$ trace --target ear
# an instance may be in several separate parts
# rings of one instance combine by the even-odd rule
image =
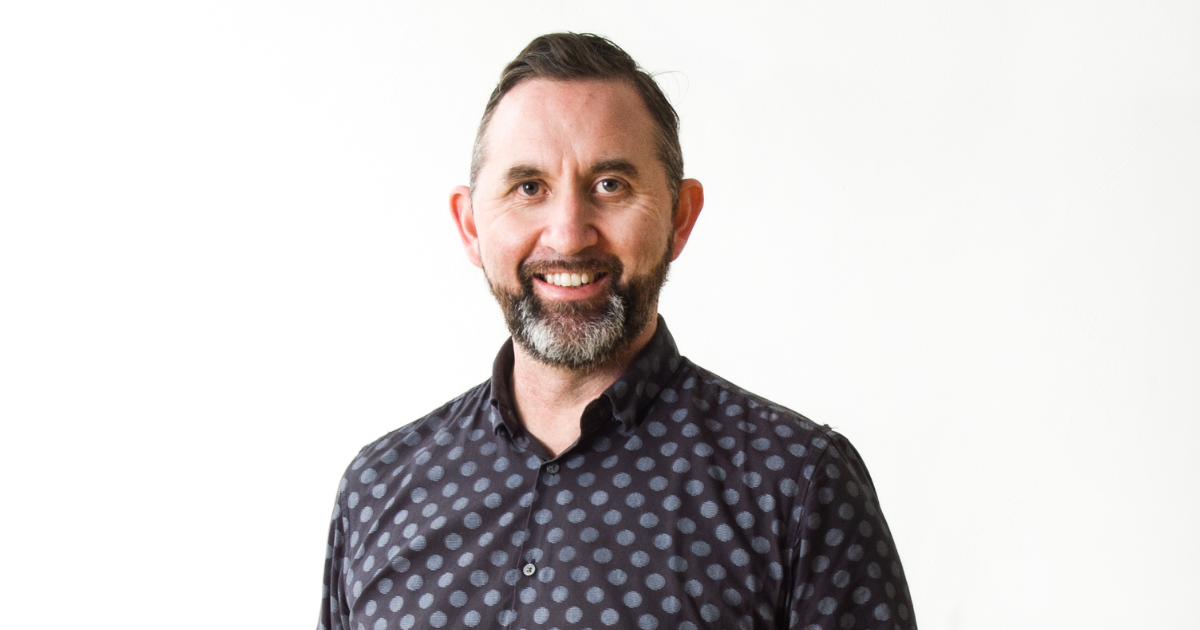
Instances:
[[[682,252],[689,238],[693,228],[703,207],[704,199],[703,187],[699,181],[694,179],[683,179],[680,186],[678,203],[673,218],[674,244],[672,255],[672,261],[678,258]]]
[[[476,229],[469,187],[464,186],[457,186],[452,191],[450,197],[450,209],[464,247],[468,260],[477,267],[482,267],[478,243],[478,234]]]

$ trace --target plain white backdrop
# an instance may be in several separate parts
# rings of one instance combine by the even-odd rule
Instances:
[[[339,476],[359,447],[482,381],[506,333],[480,273],[463,256],[446,208],[450,187],[465,182],[477,119],[503,65],[538,33],[572,29],[609,35],[659,78],[681,115],[686,172],[706,183],[706,209],[664,292],[661,308],[684,354],[736,383],[838,429],[854,441],[871,469],[907,571],[920,626],[950,629],[1197,627],[1200,543],[1200,5],[1188,0],[1109,2],[326,2],[242,0],[222,2],[9,3],[0,12],[0,386],[4,627],[309,628],[316,625],[327,524]]]

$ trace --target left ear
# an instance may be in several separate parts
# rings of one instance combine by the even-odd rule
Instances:
[[[678,203],[675,209],[673,218],[674,246],[671,259],[673,262],[682,253],[704,204],[704,196],[702,184],[698,180],[692,179],[683,179],[680,185]]]

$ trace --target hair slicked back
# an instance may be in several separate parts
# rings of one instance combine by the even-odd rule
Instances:
[[[658,155],[665,169],[672,200],[672,208],[676,206],[683,173],[683,159],[678,133],[678,115],[652,76],[639,67],[629,54],[605,37],[586,33],[554,33],[540,36],[531,41],[519,55],[505,67],[498,83],[488,100],[477,133],[473,149],[470,176],[470,187],[473,193],[477,176],[485,158],[483,139],[493,113],[504,96],[521,82],[529,79],[570,80],[602,80],[625,81],[632,85],[641,97],[655,123]]]

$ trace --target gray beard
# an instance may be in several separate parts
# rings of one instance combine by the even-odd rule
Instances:
[[[628,338],[631,331],[635,337],[640,330],[635,332],[628,329],[626,315],[627,309],[625,300],[613,293],[599,316],[582,321],[569,321],[562,317],[547,317],[538,306],[536,297],[528,296],[518,301],[516,322],[509,325],[513,337],[530,354],[543,363],[578,370],[596,367],[628,346],[632,338]]]
[[[604,267],[610,275],[610,289],[606,302],[599,307],[587,304],[546,304],[534,294],[532,282],[533,272],[524,264],[519,271],[522,291],[518,294],[497,289],[484,270],[490,288],[504,313],[508,328],[514,340],[531,356],[544,364],[579,371],[592,371],[625,351],[645,328],[656,310],[658,295],[667,278],[671,250],[669,242],[666,254],[658,266],[645,276],[633,278],[619,285],[616,279],[621,277],[623,270],[620,262],[614,258],[606,260]]]

